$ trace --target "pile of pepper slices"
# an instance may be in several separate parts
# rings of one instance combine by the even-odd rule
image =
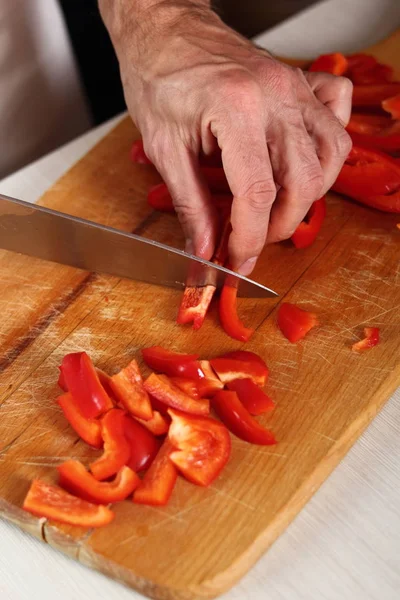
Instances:
[[[345,55],[338,53],[320,56],[310,67],[310,71],[330,73],[337,76],[344,75],[354,83],[353,100],[353,112],[347,129],[353,141],[353,147],[332,189],[370,207],[387,212],[400,213],[400,82],[393,81],[393,70],[390,66],[380,63],[372,56],[365,54]],[[221,155],[219,151],[211,156],[200,156],[202,173],[208,185],[221,218],[221,228],[220,243],[211,261],[229,267],[227,247],[231,229],[229,219],[232,196],[222,165]],[[202,287],[186,287],[177,317],[178,324],[191,324],[195,330],[202,326],[215,291],[215,286],[209,285]],[[237,316],[237,289],[232,282],[227,281],[222,291],[219,303],[219,314],[222,327],[229,336],[240,341],[248,341],[253,333],[252,329],[245,327]],[[326,202],[324,197],[315,202],[291,239],[296,248],[306,248],[314,242],[321,228],[326,215]],[[172,199],[165,182],[151,188],[148,193],[148,202],[154,209],[165,212],[174,212]],[[131,160],[135,163],[152,165],[145,153],[142,141],[138,140],[131,147]]]

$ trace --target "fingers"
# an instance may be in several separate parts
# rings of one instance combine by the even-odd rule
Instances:
[[[318,100],[324,105],[329,108],[342,125],[346,127],[350,119],[352,94],[353,86],[350,80],[344,77],[335,76],[325,73],[314,73],[306,72],[305,76],[313,92]]]

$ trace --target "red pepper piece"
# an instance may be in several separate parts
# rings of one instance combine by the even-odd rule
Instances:
[[[262,365],[260,362],[247,360],[239,360],[232,358],[216,358],[210,360],[210,364],[222,382],[225,384],[236,379],[245,379],[249,378],[253,380],[256,385],[261,386],[265,385],[268,374],[268,369],[264,362]]]
[[[254,444],[263,445],[272,445],[277,443],[274,434],[260,425],[249,413],[240,401],[236,392],[221,390],[215,395],[212,401],[213,408],[222,421],[234,435],[243,440]]]
[[[98,375],[100,382],[102,385],[107,394],[114,403],[116,403],[116,398],[115,400],[114,392],[111,385],[111,377],[106,373],[102,370],[96,367],[96,371]]]
[[[167,376],[163,375],[157,375],[153,373],[147,379],[144,383],[145,387],[149,394],[170,407],[192,414],[203,415],[207,415],[209,412],[209,404],[208,400],[195,400],[173,384]]]
[[[147,421],[142,421],[142,424],[127,414],[123,424],[123,431],[130,448],[130,456],[126,463],[133,471],[140,472],[147,469],[155,458],[160,446],[159,442],[150,431],[147,430],[143,425]]]
[[[383,84],[391,82],[393,77],[393,70],[390,66],[378,63],[369,69],[354,69],[350,72],[345,74],[352,80],[354,85],[368,85]]]
[[[305,336],[311,329],[319,324],[315,314],[306,311],[293,304],[287,303],[282,303],[278,311],[278,325],[282,333],[290,342],[294,343],[305,337]]]
[[[234,339],[245,342],[249,340],[255,331],[249,328],[246,328],[239,318],[237,312],[237,286],[226,282],[222,289],[219,304],[219,315],[222,326],[225,332]]]
[[[170,379],[173,384],[191,397],[197,400],[200,399],[198,386],[198,382],[188,378],[171,377]]]
[[[175,450],[170,453],[170,459],[185,478],[197,485],[206,486],[210,485],[221,472],[229,459],[231,448],[231,442],[228,430],[223,424],[211,418],[189,415],[170,409],[168,412],[172,419],[168,437]]]
[[[332,54],[321,55],[313,62],[309,68],[309,72],[325,72],[333,74],[338,76],[343,75],[346,71],[348,67],[348,62],[346,58],[343,54],[339,53],[330,53]]]
[[[249,351],[239,350],[231,351],[224,354],[219,358],[228,358],[244,362],[257,363],[263,367],[265,373],[265,377],[267,378],[269,371],[267,366],[264,360],[260,356],[253,352]]]
[[[68,391],[63,372],[61,369],[61,367],[58,367],[60,372],[59,371],[58,386],[65,392],[67,392]]]
[[[309,210],[305,220],[299,225],[291,237],[291,239],[296,248],[303,249],[308,247],[313,244],[321,228],[326,215],[326,201],[325,196],[313,203]]]
[[[230,193],[230,188],[223,168],[213,167],[201,167],[202,174],[206,180],[209,187],[212,193]]]
[[[346,57],[348,64],[348,70],[351,71],[354,69],[363,70],[369,70],[374,67],[377,63],[376,57],[362,53],[358,53],[356,54],[350,55]]]
[[[69,492],[84,500],[98,504],[107,504],[125,500],[138,486],[141,481],[135,472],[127,466],[122,467],[112,482],[99,482],[89,473],[81,462],[74,460],[70,460],[57,467],[60,478],[60,485]]]
[[[210,398],[214,395],[217,390],[223,389],[224,385],[221,381],[216,375],[209,361],[203,360],[200,362],[201,368],[205,376],[204,378],[200,379],[197,383],[200,398]]]
[[[236,392],[240,401],[249,412],[252,415],[260,415],[274,408],[274,403],[270,397],[258,386],[254,382],[251,378],[246,379],[237,379],[227,383],[227,386],[229,390]]]
[[[174,488],[178,474],[175,466],[169,458],[173,448],[167,437],[149,469],[145,474],[139,486],[134,493],[133,502],[140,504],[159,506],[167,504]]]
[[[400,118],[400,94],[397,95],[387,99],[382,102],[382,107],[385,111],[390,113],[393,119],[399,120]]]
[[[183,377],[193,379],[200,379],[203,375],[198,360],[199,354],[186,355],[167,350],[159,346],[150,347],[142,349],[142,356],[147,365],[152,369],[172,377]]]
[[[352,345],[352,350],[355,352],[362,352],[371,348],[375,346],[379,343],[380,339],[380,332],[379,328],[373,327],[364,328],[364,332],[365,338],[362,340]]]
[[[129,365],[111,378],[111,384],[115,397],[129,413],[144,420],[148,420],[152,418],[152,409],[149,396],[144,387],[142,377],[136,360],[132,360]]]
[[[384,212],[395,213],[400,213],[400,189],[395,192],[384,195],[371,196],[358,200],[366,205],[370,207]]]
[[[149,159],[145,153],[142,138],[133,142],[130,153],[130,158],[133,163],[153,165],[152,161]]]
[[[374,135],[382,133],[387,129],[391,127],[392,121],[390,117],[378,115],[359,114],[353,113],[347,126],[347,131],[351,133],[356,133],[370,135]]]
[[[348,132],[352,140],[354,145],[373,148],[371,149],[377,149],[389,153],[400,151],[400,132],[397,132],[396,129],[391,128],[392,133],[388,133],[387,131],[374,135],[361,134],[353,131]]]
[[[108,410],[113,407],[113,403],[101,384],[95,368],[89,356],[84,352],[67,354],[63,360],[60,368],[62,375],[62,381],[64,385],[77,401],[84,416],[88,418],[94,418],[100,416]]]
[[[39,479],[34,479],[23,504],[23,509],[37,516],[72,525],[94,528],[106,525],[112,521],[114,517],[114,513],[105,506],[90,503],[74,496],[57,486],[51,485]]]
[[[95,419],[88,419],[82,414],[79,403],[77,401],[70,393],[66,393],[57,399],[57,401],[70,425],[83,441],[96,448],[101,448],[103,444],[100,422]]]
[[[160,183],[151,187],[148,193],[147,200],[149,205],[154,209],[163,212],[176,212],[173,203],[172,198],[168,189],[165,183]]]
[[[126,413],[120,409],[114,408],[104,415],[101,420],[101,427],[104,446],[104,451],[101,457],[89,465],[90,469],[95,479],[102,481],[116,474],[122,467],[128,463],[130,455],[130,445],[124,435],[125,427],[125,417]]]
[[[169,417],[166,416],[159,411],[153,409],[153,416],[151,420],[146,421],[136,418],[136,420],[152,434],[155,436],[161,436],[167,433],[169,428]],[[166,413],[167,407],[165,404],[163,409]],[[151,402],[153,403],[154,398]]]
[[[383,101],[396,95],[400,94],[400,83],[392,82],[394,83],[387,83],[371,85],[359,85],[354,86],[353,91],[352,102],[353,106],[376,107],[380,108]]]
[[[177,323],[181,325],[193,323],[193,329],[196,330],[200,329],[205,319],[208,310],[216,289],[214,285],[205,285],[207,286],[190,287],[186,287],[183,295],[178,314]]]

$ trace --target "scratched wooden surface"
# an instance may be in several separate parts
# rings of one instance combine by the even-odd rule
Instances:
[[[255,276],[280,292],[280,298],[317,311],[322,325],[297,347],[284,340],[275,326],[276,301],[241,300],[240,310],[244,320],[258,329],[248,348],[265,356],[272,372],[268,390],[278,403],[275,412],[264,420],[275,430],[280,442],[276,448],[253,447],[234,439],[232,460],[219,480],[206,491],[180,480],[170,505],[164,509],[141,508],[128,502],[117,505],[115,522],[104,530],[94,532],[57,525],[25,515],[19,508],[33,476],[54,480],[54,466],[73,456],[87,462],[93,454],[73,435],[54,402],[57,395],[56,367],[65,353],[86,348],[100,367],[114,372],[144,345],[162,343],[182,351],[198,351],[207,356],[241,346],[220,332],[215,311],[199,333],[177,327],[174,321],[180,293],[105,276],[93,275],[4,252],[0,254],[1,305],[0,346],[0,511],[5,517],[77,559],[156,598],[211,597],[228,588],[262,554],[312,494],[400,382],[398,342],[400,331],[400,248],[395,216],[375,213],[330,194],[329,215],[316,245],[305,251],[295,251],[289,243],[266,249]],[[158,178],[151,168],[129,164],[128,149],[138,132],[125,120],[46,194],[41,202],[49,206],[180,246],[183,240],[174,217],[152,213],[144,201],[146,190]],[[351,353],[348,346],[361,336],[363,325],[380,326],[383,344],[361,357]],[[382,59],[393,63],[400,50],[399,34],[375,51]]]

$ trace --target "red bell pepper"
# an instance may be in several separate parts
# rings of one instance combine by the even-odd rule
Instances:
[[[133,163],[153,165],[152,161],[149,159],[145,153],[142,138],[133,142],[130,153],[130,158]]]
[[[355,352],[362,352],[371,348],[375,346],[379,343],[380,339],[380,332],[379,328],[375,327],[368,327],[364,328],[364,332],[365,338],[362,340],[352,345],[352,350]]]
[[[353,113],[347,126],[347,131],[350,133],[355,133],[367,135],[383,134],[383,132],[392,126],[392,121],[390,117],[381,115],[373,115]]]
[[[145,421],[140,419],[136,417],[136,420],[142,425],[154,436],[161,436],[167,433],[169,428],[169,417],[163,414],[157,410],[153,410],[153,416],[151,420]],[[167,405],[163,405],[164,407],[165,414],[167,410]],[[152,405],[154,402],[154,398],[152,398]]]
[[[89,473],[81,462],[74,460],[70,460],[57,467],[60,479],[60,485],[69,492],[84,500],[98,504],[107,504],[125,500],[138,486],[141,481],[135,472],[127,466],[123,466],[116,476],[114,480],[110,482],[101,482],[96,480],[91,473]]]
[[[400,94],[400,82],[395,82],[391,83],[386,83],[371,85],[355,85],[353,89],[352,104],[358,107],[381,107],[382,102],[387,99]]]
[[[350,78],[354,85],[366,85],[383,84],[391,82],[393,77],[393,68],[387,65],[377,63],[368,69],[366,68],[355,68],[345,74]]]
[[[176,467],[169,458],[173,448],[168,438],[164,442],[149,469],[145,474],[139,486],[134,493],[133,502],[140,504],[159,506],[166,505],[172,493],[178,475]]]
[[[201,415],[207,415],[209,412],[209,404],[208,400],[195,400],[173,384],[167,376],[163,375],[157,375],[153,373],[144,382],[145,387],[149,394],[170,407],[192,414]]]
[[[90,503],[72,495],[57,486],[49,484],[39,479],[34,479],[23,504],[23,509],[37,516],[46,518],[66,524],[92,528],[100,527],[108,524],[114,519],[114,513],[105,506]]]
[[[66,393],[59,397],[57,401],[63,412],[65,417],[79,437],[92,447],[101,448],[103,444],[100,421],[95,419],[87,419],[82,413],[78,402],[70,393]]]
[[[60,368],[62,375],[62,380],[63,384],[78,402],[81,411],[84,416],[88,418],[95,418],[101,415],[114,406],[113,403],[101,384],[95,368],[89,356],[84,352],[67,354],[64,358]]]
[[[193,323],[193,329],[196,330],[200,329],[205,319],[208,310],[216,289],[214,285],[206,285],[194,287],[188,286],[185,289],[180,306],[177,319],[177,323],[181,325]]]
[[[101,427],[104,446],[104,451],[101,457],[89,465],[90,469],[95,479],[102,481],[116,474],[122,467],[128,463],[130,456],[130,446],[124,434],[125,429],[126,413],[120,409],[114,408],[104,415],[101,420]]]
[[[343,54],[339,53],[332,53],[330,54],[322,55],[317,58],[311,65],[308,70],[311,72],[325,72],[333,74],[338,76],[343,75],[346,71],[348,67],[348,62],[346,58]]]
[[[231,351],[224,354],[219,358],[228,358],[248,363],[248,362],[252,363],[256,363],[262,367],[265,374],[265,378],[267,378],[269,371],[267,366],[264,360],[260,356],[255,353],[250,351],[240,350]]]
[[[400,118],[400,94],[399,94],[395,96],[387,99],[382,102],[382,107],[385,111],[390,113],[393,119],[399,120]]]
[[[253,334],[255,330],[248,328],[246,328],[239,318],[237,312],[237,294],[238,288],[233,282],[227,281],[224,285],[222,289],[219,304],[219,315],[222,326],[227,335],[239,341],[247,342]]]
[[[371,196],[364,198],[360,201],[364,204],[373,208],[384,212],[395,213],[400,213],[400,189],[395,192],[384,195],[379,195]]]
[[[315,314],[306,311],[293,304],[287,303],[282,303],[278,311],[278,325],[282,333],[290,342],[294,343],[302,339],[311,329],[319,324]]]
[[[205,376],[204,378],[200,379],[197,383],[200,398],[211,398],[219,389],[223,389],[224,385],[221,381],[216,375],[209,361],[204,360],[200,361],[201,368]]]
[[[291,239],[296,248],[303,249],[308,247],[313,244],[321,228],[326,215],[326,201],[325,196],[314,202],[309,210],[305,220],[301,222],[291,237]]]
[[[355,54],[346,56],[348,64],[348,70],[351,71],[355,69],[362,70],[369,70],[374,67],[377,63],[376,58],[370,55],[362,53]]]
[[[168,189],[165,183],[160,183],[151,187],[148,193],[147,200],[149,205],[154,209],[163,212],[169,212],[173,213],[175,210],[173,203],[172,198]]]
[[[171,377],[183,377],[197,380],[203,376],[198,360],[199,354],[186,355],[167,350],[159,346],[150,347],[142,349],[142,355],[144,360],[149,367],[154,370],[162,373]]]
[[[170,459],[187,480],[198,485],[208,486],[216,479],[229,459],[231,447],[229,432],[223,424],[211,418],[188,415],[171,409],[168,412],[172,419],[168,437],[171,444],[175,450],[169,454]]]
[[[123,424],[123,433],[130,447],[130,456],[126,463],[133,471],[140,472],[147,469],[155,458],[160,446],[159,442],[150,431],[146,429],[143,425],[147,421],[142,421],[142,424],[127,414]]]
[[[170,379],[173,384],[191,397],[197,400],[200,398],[198,386],[198,382],[194,380],[188,378],[172,377]]]
[[[149,396],[144,387],[142,377],[136,360],[132,360],[129,365],[111,378],[111,386],[117,399],[129,413],[144,420],[148,420],[152,418],[152,409]]]
[[[212,406],[216,413],[222,421],[234,435],[241,439],[254,444],[263,445],[272,445],[277,443],[274,434],[260,425],[249,413],[240,401],[236,392],[221,390],[215,394],[212,400]]]
[[[393,127],[390,128],[390,129],[375,135],[369,134],[361,134],[357,132],[348,130],[348,132],[352,140],[354,145],[358,146],[369,147],[373,149],[381,150],[388,153],[392,153],[400,151],[400,132]]]
[[[256,385],[261,386],[265,385],[268,375],[268,369],[265,364],[261,364],[260,362],[247,360],[239,360],[232,358],[216,358],[210,360],[210,364],[220,379],[224,384],[237,379],[245,379],[249,378],[253,380]]]
[[[274,408],[274,403],[270,397],[258,386],[254,382],[251,378],[246,379],[238,379],[228,382],[227,386],[229,390],[236,392],[240,401],[249,412],[252,415],[260,415]]]
[[[107,394],[115,405],[117,403],[111,384],[111,380],[112,378],[106,373],[102,370],[96,367],[96,371],[98,375],[100,382],[102,385]]]

